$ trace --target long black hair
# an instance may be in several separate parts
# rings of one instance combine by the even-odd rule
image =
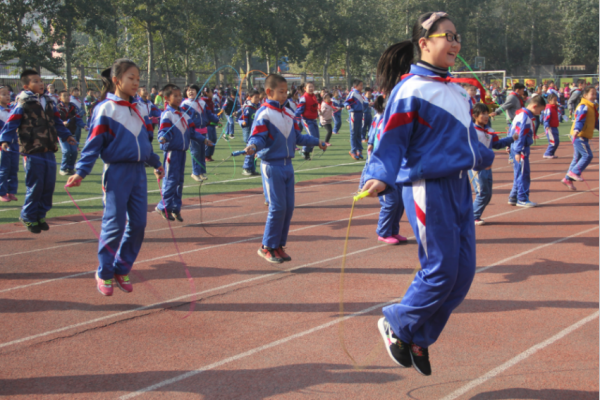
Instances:
[[[400,81],[401,76],[409,72],[411,64],[421,58],[421,51],[418,45],[419,39],[426,37],[435,32],[438,28],[440,23],[446,20],[450,20],[449,16],[439,17],[428,30],[423,28],[422,24],[431,17],[433,13],[429,12],[419,16],[413,27],[412,39],[403,41],[392,45],[386,49],[380,58],[377,67],[377,84],[381,91],[385,96],[389,95],[395,86]]]
[[[102,83],[103,85],[100,98],[98,102],[105,100],[107,93],[115,93],[116,87],[112,80],[113,77],[121,78],[125,72],[129,70],[132,67],[139,68],[134,62],[129,59],[125,58],[121,58],[116,60],[111,67],[104,70],[101,74]]]

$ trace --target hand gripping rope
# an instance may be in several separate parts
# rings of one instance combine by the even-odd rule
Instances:
[[[339,314],[338,335],[341,346],[344,352],[351,361],[355,369],[363,369],[368,367],[375,361],[378,351],[380,351],[382,343],[381,341],[371,349],[363,362],[357,362],[355,358],[351,355],[345,343],[345,335],[344,302],[344,283],[346,260],[347,251],[350,231],[354,208],[356,203],[362,199],[370,195],[370,192],[364,191],[353,197],[353,200],[344,244],[341,267],[340,273],[339,294]],[[420,269],[420,264],[417,264],[417,267],[412,271],[408,286],[404,291],[404,296],[408,288],[412,282],[416,274]]]

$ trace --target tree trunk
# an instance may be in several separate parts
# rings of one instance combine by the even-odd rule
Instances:
[[[218,53],[217,50],[214,50],[214,67],[216,71],[219,67]],[[219,87],[220,83],[220,73],[217,73],[216,76],[216,87]]]
[[[532,11],[529,16],[532,18],[532,21],[530,39],[530,48],[529,61],[529,65],[530,73],[534,63],[534,48],[535,26],[535,6],[532,2],[532,8],[531,6]]]
[[[350,67],[350,58],[349,60],[350,54],[349,48],[350,46],[350,41],[348,38],[346,41],[345,63],[346,71],[345,70],[346,75],[346,79],[347,89],[351,88],[351,84]]]
[[[150,88],[152,84],[152,72],[154,68],[153,47],[153,42],[152,31],[150,21],[146,25],[148,45],[148,58],[147,79],[146,88]]]
[[[477,13],[476,16],[476,20],[475,24],[476,28],[476,52],[478,58],[480,55],[480,44],[479,25],[479,13]]]
[[[267,71],[265,71],[269,74],[271,72],[270,65],[270,58],[269,54],[265,49],[266,66]]]
[[[66,73],[66,77],[68,90],[72,89],[72,45],[71,47],[72,41],[72,34],[70,26],[66,29],[65,42],[65,53]]]
[[[326,55],[324,64],[323,69],[323,86],[325,87],[329,87],[329,77],[328,68],[330,60],[330,51],[329,46],[326,50]]]
[[[506,68],[507,70],[509,67],[509,51],[508,40],[509,26],[509,22],[511,17],[510,12],[510,8],[507,12],[505,23],[504,45],[505,47]]]
[[[82,98],[85,98],[87,94],[87,83],[85,79],[85,69],[83,65],[80,65],[78,69],[79,69],[78,76],[79,74],[79,86]]]
[[[171,82],[171,79],[169,67],[168,58],[166,50],[166,46],[164,38],[162,31],[159,33],[161,40],[165,65],[166,71],[166,78],[167,82]],[[186,54],[187,52],[187,45],[186,47]],[[186,56],[187,58],[187,53]]]
[[[248,90],[249,91],[253,86],[252,78],[250,74],[249,75],[249,71],[251,71],[251,57],[252,57],[251,53],[247,48],[245,53],[246,57],[246,83]]]

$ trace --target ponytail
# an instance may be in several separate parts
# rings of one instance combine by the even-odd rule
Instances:
[[[378,96],[373,103],[373,108],[378,114],[382,114],[384,112],[385,108],[385,99],[383,95],[382,96]]]
[[[101,73],[101,77],[103,86],[99,102],[105,100],[108,93],[115,93],[115,85],[112,80],[113,77],[121,78],[123,74],[131,68],[134,67],[139,70],[139,67],[132,61],[126,58],[122,58],[116,60],[111,67],[106,69]]]

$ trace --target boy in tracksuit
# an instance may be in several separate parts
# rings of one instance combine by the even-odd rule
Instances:
[[[281,76],[276,74],[270,74],[265,81],[267,98],[256,114],[252,127],[252,135],[245,150],[247,154],[252,155],[261,150],[261,169],[269,205],[269,211],[261,248],[258,250],[258,254],[269,262],[278,263],[291,260],[284,250],[286,243],[294,208],[294,172],[292,163],[295,153],[296,144],[307,146],[319,146],[322,150],[326,150],[326,144],[318,138],[311,135],[303,135],[299,133],[299,127],[285,106],[287,98],[287,80]]]
[[[240,107],[239,103],[236,99],[236,91],[230,91],[228,97],[223,101],[222,110],[225,114],[226,120],[227,120],[226,131],[223,137],[226,138],[226,134],[229,139],[234,139],[234,127],[235,123],[234,119]]]
[[[183,221],[180,213],[182,204],[182,197],[186,159],[186,152],[190,146],[191,139],[203,146],[207,140],[203,135],[196,131],[196,126],[192,117],[180,109],[182,98],[181,90],[176,85],[167,85],[163,90],[164,95],[169,104],[161,117],[158,139],[161,148],[164,152],[164,159],[165,177],[163,181],[163,201],[159,202],[155,210],[165,219]]]
[[[149,140],[152,141],[153,139],[154,130],[155,126],[159,124],[161,116],[161,112],[155,104],[150,100],[148,91],[147,91],[146,87],[140,87],[138,90],[138,95],[139,95],[137,103],[138,105],[138,110],[143,109],[143,112],[140,110],[142,115],[146,115],[150,121],[151,127],[149,130],[150,135]]]
[[[59,92],[59,100],[56,105],[56,108],[64,124],[74,137],[76,137],[77,129],[81,133],[81,128],[85,126],[80,114],[80,109],[72,102],[70,100],[68,92],[63,90]],[[78,146],[74,146],[66,142],[60,141],[62,152],[62,159],[60,171],[59,170],[60,175],[71,175],[75,174],[75,163],[77,159],[78,150]]]
[[[530,147],[533,143],[533,135],[534,129],[533,120],[534,116],[541,114],[545,107],[546,103],[542,96],[536,96],[530,99],[526,107],[518,111],[511,125],[508,136],[512,136],[515,141],[511,146],[510,155],[514,160],[513,166],[514,172],[514,180],[512,189],[509,196],[508,204],[521,207],[536,207],[537,203],[529,201],[530,173],[530,164],[529,159],[530,151]]]
[[[357,79],[353,80],[353,87],[345,100],[344,105],[350,112],[350,125],[351,123],[350,132],[351,130],[350,136],[351,150],[349,153],[354,160],[363,159],[362,154],[363,147],[361,141],[364,106],[364,99],[361,93],[363,88],[363,82]]]
[[[332,97],[332,102],[336,110],[333,114],[334,123],[333,130],[332,134],[338,134],[340,129],[341,129],[342,121],[341,117],[343,106],[343,102],[340,97],[340,93],[338,89],[337,92],[336,90],[333,99]]]
[[[4,202],[17,201],[16,195],[18,187],[19,149],[18,139],[15,137],[9,145],[9,151],[0,151],[0,201]],[[0,132],[8,120],[11,111],[10,102],[10,89],[6,86],[0,86]]]
[[[209,95],[208,87],[202,95],[201,100],[205,102],[206,106],[205,109],[219,118],[217,115],[218,111],[214,102]],[[206,128],[207,130],[207,138],[210,142],[215,143],[217,142],[217,126],[221,126],[219,122],[210,122]],[[211,146],[205,145],[205,162],[212,162],[214,161],[212,157],[215,150],[215,146]]]
[[[559,133],[558,129],[559,123],[559,113],[558,96],[553,93],[548,95],[548,103],[542,114],[543,123],[548,140],[548,147],[542,158],[548,159],[559,158],[555,154],[560,142],[559,139]]]
[[[573,181],[583,181],[581,174],[593,159],[593,153],[588,140],[593,139],[594,129],[599,129],[599,119],[598,104],[593,102],[597,99],[597,91],[593,86],[588,86],[582,90],[582,96],[580,104],[577,106],[573,123],[570,134],[572,138],[574,150],[574,155],[568,171],[562,183],[571,190],[576,190]]]
[[[54,153],[58,152],[58,137],[72,145],[77,145],[76,141],[60,119],[54,103],[44,92],[44,85],[38,72],[34,70],[25,70],[20,77],[24,90],[17,96],[15,108],[11,112],[9,117],[0,134],[0,142],[4,151],[9,150],[11,145],[18,136],[20,147],[20,152],[26,154],[25,163],[26,196],[20,219],[31,233],[39,234],[43,230],[50,229],[45,219],[47,213],[52,207],[52,200],[56,179],[56,159]]]
[[[364,102],[363,107],[364,111],[363,112],[363,123],[362,138],[362,142],[368,142],[368,136],[373,120],[371,108],[371,105],[373,101],[372,89],[368,87],[365,90]]]
[[[302,117],[303,124],[306,129],[308,134],[318,139],[320,138],[319,128],[317,119],[318,117],[319,103],[315,94],[314,93],[314,85],[312,82],[308,82],[305,87],[307,91],[300,97],[298,106],[296,111],[296,115],[298,118]],[[314,146],[304,146],[303,151],[305,159],[309,160]]]
[[[71,95],[69,101],[77,108],[77,112],[79,116],[85,116],[85,109],[84,105],[80,99],[80,92],[78,88],[71,88]],[[81,131],[85,124],[81,124],[76,126],[75,131],[73,135],[78,144],[81,140]]]
[[[252,124],[259,105],[260,97],[258,91],[251,89],[249,98],[243,108],[241,117],[240,118],[240,122],[242,129],[244,142],[247,144],[250,138]],[[256,172],[254,159],[254,155],[246,155],[244,162],[242,175],[247,176],[256,176],[261,174]]]
[[[501,149],[511,145],[515,141],[511,136],[501,139],[498,136],[492,129],[488,127],[489,117],[489,111],[488,106],[482,103],[477,103],[473,106],[472,113],[475,128],[479,142],[489,149]],[[481,217],[485,208],[490,202],[492,197],[493,177],[491,168],[479,171],[469,170],[469,175],[474,187],[476,193],[476,197],[473,203],[473,212],[475,225],[484,225],[485,221]]]

